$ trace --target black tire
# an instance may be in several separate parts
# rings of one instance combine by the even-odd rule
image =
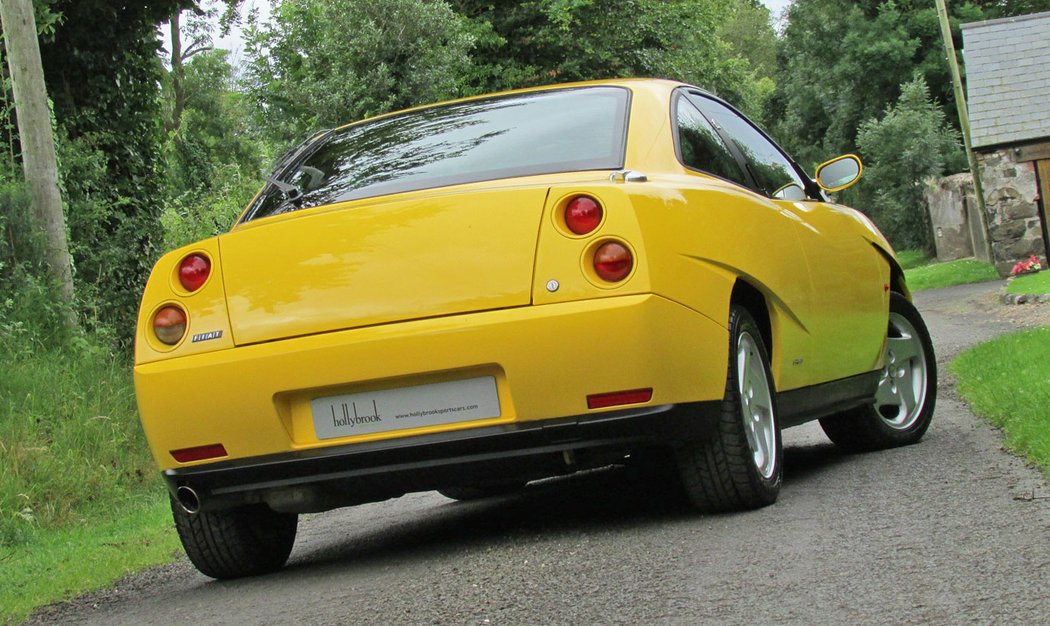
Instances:
[[[846,451],[857,452],[879,450],[916,443],[922,438],[932,421],[937,393],[937,365],[931,338],[921,315],[905,297],[897,293],[891,293],[885,362],[877,393],[871,404],[821,419],[820,423],[827,436],[838,446]]]
[[[288,559],[296,535],[298,516],[293,513],[277,513],[264,504],[258,504],[211,512],[188,513],[172,498],[171,503],[176,529],[186,553],[190,560],[201,573],[216,579],[228,579],[265,574],[280,569]]]
[[[776,502],[782,483],[782,440],[777,414],[775,388],[771,373],[768,354],[759,328],[749,311],[735,304],[730,310],[729,327],[729,361],[725,392],[715,430],[706,439],[684,443],[678,447],[676,456],[683,489],[692,507],[704,512],[719,512],[758,508]]]
[[[461,501],[468,501],[481,499],[514,493],[524,488],[525,482],[516,481],[515,482],[492,485],[474,486],[458,486],[439,489],[438,493],[450,499]]]

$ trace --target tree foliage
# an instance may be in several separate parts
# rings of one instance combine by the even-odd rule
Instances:
[[[74,277],[89,323],[103,323],[116,329],[119,336],[129,338],[133,329],[139,296],[157,249],[159,211],[157,165],[161,139],[157,87],[161,78],[157,57],[156,26],[177,6],[187,6],[186,0],[115,2],[99,0],[54,0],[49,9],[62,17],[52,36],[43,39],[41,49],[49,95],[53,102],[60,141],[60,158],[75,271]]]
[[[164,188],[161,221],[163,228],[163,249],[169,249],[225,232],[261,183],[260,173],[265,161],[265,143],[251,124],[247,96],[235,88],[234,71],[228,60],[229,51],[211,50],[196,55],[185,66],[181,80],[184,101],[179,128],[171,133],[164,145]],[[165,82],[166,101],[174,99],[170,82]]]
[[[881,119],[871,119],[862,124],[858,131],[857,142],[860,152],[867,164],[864,183],[866,211],[896,247],[907,249],[932,249],[932,237],[925,210],[922,181],[929,177],[942,175],[948,170],[962,167],[965,163],[960,134],[948,122],[944,113],[933,100],[923,77],[918,71],[913,80],[901,86],[901,94],[896,103],[887,109]]]
[[[246,70],[248,92],[259,102],[258,119],[270,136],[285,144],[300,140],[314,130],[340,125],[360,118],[418,104],[465,95],[464,83],[473,65],[469,53],[476,40],[470,23],[440,0],[283,0],[274,8],[273,23],[248,27],[249,61]]]
[[[479,68],[477,90],[487,91],[590,79],[641,76],[672,78],[707,87],[748,110],[761,105],[754,96],[756,78],[747,59],[722,33],[736,33],[729,26],[725,32],[721,27],[755,9],[750,0],[719,1],[715,0],[531,0],[523,2],[494,3],[482,0],[453,0],[454,9],[476,22],[488,36],[480,38],[474,61]],[[768,36],[766,42],[771,50],[775,41],[768,20],[758,37]]]
[[[778,54],[779,66],[772,116],[779,120],[775,133],[806,165],[820,162],[828,156],[854,150],[857,129],[863,121],[875,117],[900,96],[902,80],[918,70],[928,84],[933,100],[954,119],[954,97],[934,3],[930,0],[795,0],[788,11],[788,20]],[[958,24],[1049,9],[1050,0],[973,0],[961,3],[947,3],[957,47],[962,47]]]

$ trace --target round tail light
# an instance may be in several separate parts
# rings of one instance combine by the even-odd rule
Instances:
[[[570,231],[577,235],[585,235],[595,230],[601,223],[603,216],[603,210],[600,204],[594,198],[587,196],[576,196],[566,206],[564,216],[566,225]]]
[[[211,269],[211,264],[208,258],[201,254],[190,254],[181,261],[179,268],[179,281],[183,288],[192,293],[201,288],[209,278]]]
[[[187,321],[185,312],[176,306],[166,306],[157,311],[153,319],[153,327],[154,333],[158,340],[167,345],[175,345],[182,339],[186,332],[187,325]]]
[[[633,269],[633,257],[630,251],[624,244],[615,241],[611,241],[602,244],[596,249],[593,260],[595,271],[600,278],[609,282],[618,282],[626,278]]]

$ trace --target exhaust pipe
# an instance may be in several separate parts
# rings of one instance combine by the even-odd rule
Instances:
[[[176,499],[185,512],[191,515],[197,514],[200,510],[201,505],[199,496],[191,487],[185,486],[179,486],[176,491]]]

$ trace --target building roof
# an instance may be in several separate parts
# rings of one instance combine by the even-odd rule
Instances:
[[[1028,15],[966,24],[962,25],[972,141],[975,148],[1026,142],[1050,138],[1050,32],[1050,11]]]

